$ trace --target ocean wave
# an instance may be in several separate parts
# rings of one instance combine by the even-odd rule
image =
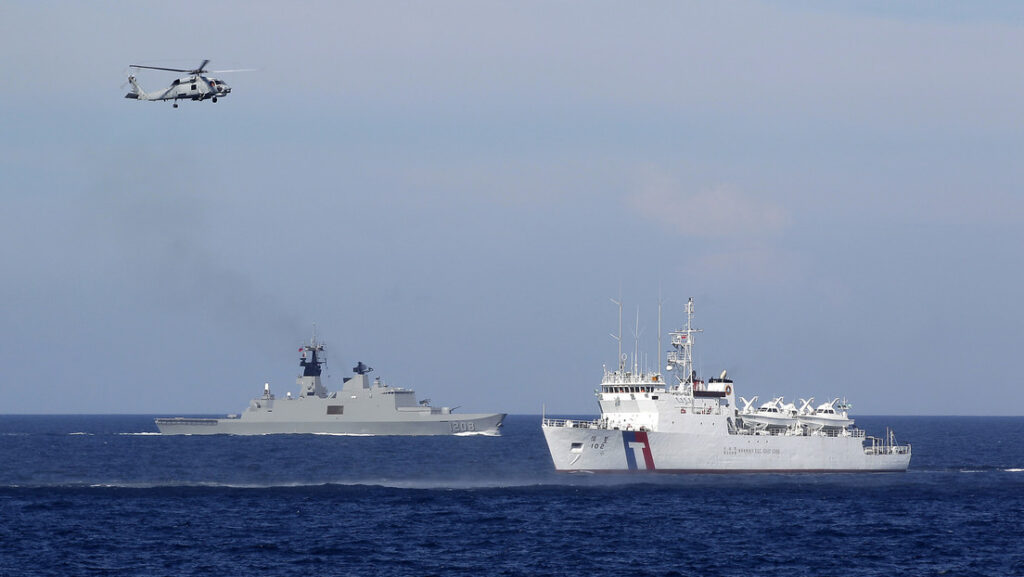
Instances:
[[[0,485],[0,489],[16,490],[35,489],[51,490],[56,489],[81,490],[86,489],[163,490],[196,489],[280,490],[307,489],[356,488],[372,488],[410,490],[465,490],[488,489],[514,489],[549,486],[554,487],[564,486],[568,484],[523,480],[519,482],[499,479],[489,480],[410,480],[406,481],[373,479],[314,482],[276,482],[272,483],[203,481],[131,482],[112,481],[106,482],[90,482],[36,483]]]
[[[143,432],[126,432],[118,433],[118,435],[125,436],[161,436],[162,434],[158,432],[145,431]]]
[[[1024,468],[1004,468],[1000,467],[986,466],[987,467],[973,468],[965,468],[957,469],[956,472],[963,473],[980,473],[1003,472],[1012,472],[1010,473],[1024,472]]]
[[[219,481],[185,480],[123,481],[119,480],[99,481],[65,481],[49,483],[29,483],[0,485],[0,489],[57,489],[80,490],[102,489],[147,490],[214,490],[218,489],[241,490],[307,490],[324,491],[354,489],[425,490],[455,491],[556,489],[591,490],[621,489],[625,487],[643,488],[700,487],[710,486],[738,488],[791,486],[799,478],[782,475],[740,475],[727,479],[716,475],[711,479],[704,475],[668,475],[658,476],[640,475],[603,475],[584,472],[565,475],[552,474],[475,478],[391,478],[369,477],[307,481],[262,481],[228,480]]]

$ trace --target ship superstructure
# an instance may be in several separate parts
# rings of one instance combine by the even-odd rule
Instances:
[[[162,434],[244,434],[305,433],[367,435],[415,435],[498,434],[506,414],[455,414],[451,408],[431,406],[429,400],[417,401],[414,390],[389,385],[379,378],[369,379],[372,368],[359,361],[352,370],[353,374],[345,379],[340,391],[328,391],[322,380],[322,372],[326,361],[325,344],[318,342],[315,333],[310,342],[300,347],[302,374],[297,378],[298,392],[294,397],[289,391],[283,399],[271,392],[269,384],[265,384],[262,396],[252,399],[241,415],[231,415],[226,418],[158,418],[155,423]]]
[[[694,339],[702,330],[693,328],[694,303],[692,298],[686,303],[687,326],[669,333],[672,350],[668,353],[666,374],[640,369],[635,359],[630,369],[620,351],[618,369],[605,371],[600,387],[595,393],[602,414],[595,420],[542,419],[542,427],[555,468],[560,471],[742,472],[818,472],[905,471],[910,463],[911,445],[897,445],[890,430],[882,437],[873,437],[854,427],[846,412],[847,405],[837,405],[835,401],[810,409],[813,399],[805,401],[800,410],[780,397],[754,408],[756,397],[738,410],[733,382],[725,372],[706,381],[698,377],[693,362]]]

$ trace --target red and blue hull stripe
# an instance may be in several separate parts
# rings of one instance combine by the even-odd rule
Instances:
[[[647,431],[622,431],[627,466],[629,470],[645,470],[651,471],[655,470],[655,465],[649,442]],[[642,458],[643,469],[639,467]]]

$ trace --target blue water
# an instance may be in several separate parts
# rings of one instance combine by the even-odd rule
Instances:
[[[502,437],[393,438],[298,435],[247,437],[161,437],[146,416],[0,416],[0,575],[209,575],[213,576],[432,575],[669,575],[811,576],[1024,575],[1024,418],[906,417],[859,417],[858,425],[879,436],[888,424],[915,449],[910,471],[904,474],[770,475],[566,475],[553,472],[536,416],[509,416]]]

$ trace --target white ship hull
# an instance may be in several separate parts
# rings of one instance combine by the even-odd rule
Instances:
[[[866,444],[863,436],[711,434],[680,432],[629,431],[586,427],[587,422],[565,427],[563,422],[547,420],[542,427],[556,470],[566,472],[748,473],[819,472],[899,472],[907,470],[911,455],[908,447]]]

